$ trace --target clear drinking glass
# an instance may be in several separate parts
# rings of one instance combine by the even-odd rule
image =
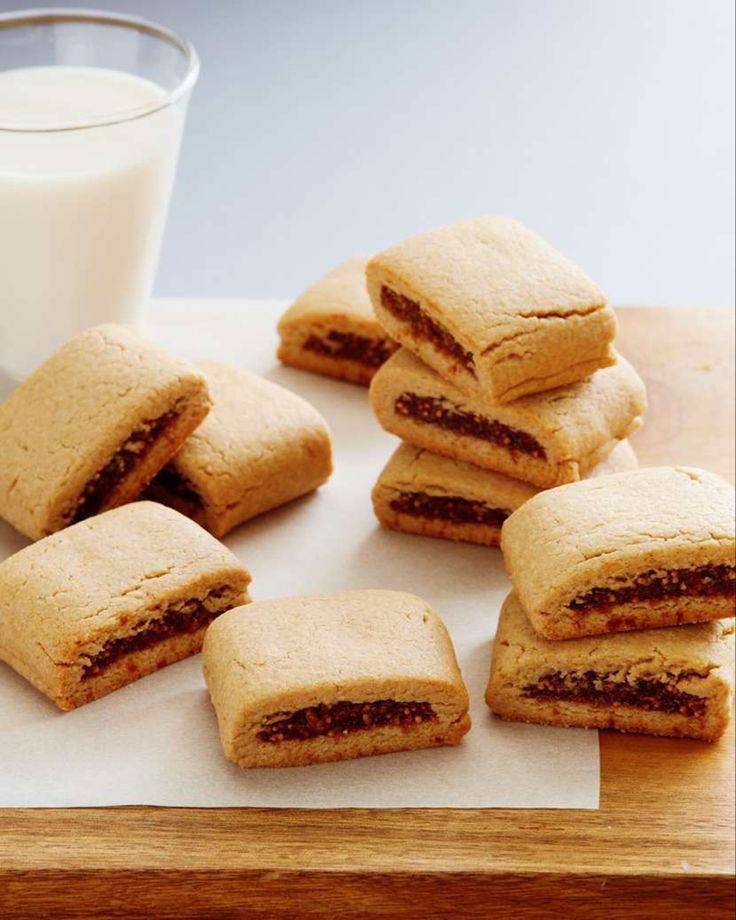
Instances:
[[[37,10],[0,15],[0,373],[19,381],[61,344],[86,326],[109,321],[138,324],[151,293],[190,92],[198,77],[199,63],[193,46],[161,26],[137,18],[86,10]]]

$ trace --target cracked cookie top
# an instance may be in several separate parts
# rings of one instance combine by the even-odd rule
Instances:
[[[458,222],[410,238],[376,255],[366,266],[367,287],[378,318],[393,337],[466,392],[479,392],[496,402],[510,402],[526,394],[546,391],[587,377],[596,370],[615,363],[611,347],[616,331],[616,319],[602,291],[586,274],[531,230],[511,218],[487,216]]]
[[[411,237],[380,253],[369,263],[368,274],[375,270],[399,277],[405,286],[431,300],[451,333],[473,343],[475,350],[486,353],[519,330],[518,321],[586,315],[606,307],[605,293],[585,273],[538,235],[514,219],[495,215],[460,221]]]

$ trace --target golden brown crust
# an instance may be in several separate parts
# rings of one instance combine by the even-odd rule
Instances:
[[[0,564],[0,656],[61,708],[70,708],[105,694],[171,662],[198,651],[207,620],[248,600],[249,573],[227,549],[193,522],[166,507],[149,502],[136,502],[98,515],[26,547]]]
[[[457,743],[469,727],[468,699],[449,636],[439,617],[420,598],[394,591],[354,591],[335,594],[267,601],[231,611],[209,628],[203,650],[204,673],[217,717],[225,756],[242,767],[298,765]],[[378,701],[430,703],[435,717],[420,724],[402,725],[387,724],[337,733],[322,732],[311,737],[269,741],[259,737],[264,727],[276,719],[315,707],[345,704],[370,704]]]
[[[372,493],[374,512],[380,523],[386,528],[408,533],[487,545],[499,545],[503,520],[537,493],[538,489],[526,483],[402,443],[393,454],[382,471]],[[637,468],[636,456],[628,441],[622,441],[611,453],[606,460],[590,472],[589,476],[601,476],[616,471]],[[407,513],[406,495],[425,495],[430,500],[450,500],[446,518],[417,513]],[[454,505],[459,500],[461,504],[453,514]]]
[[[510,593],[503,605],[496,634],[486,700],[492,711],[504,719],[567,726],[598,728],[715,741],[729,724],[733,691],[734,622],[718,622],[610,635],[604,639],[583,638],[560,642],[545,640],[535,632],[525,615],[517,596]],[[640,705],[610,701],[534,696],[533,688],[555,673],[570,681],[595,675],[595,681],[606,680],[627,688],[643,686]],[[657,709],[650,699],[658,686],[682,695],[683,704]]]
[[[332,450],[330,433],[324,418],[305,400],[281,386],[243,369],[211,361],[202,361],[200,367],[207,379],[214,404],[211,413],[151,485],[148,496],[170,505],[191,517],[217,537],[222,537],[237,525],[316,489],[328,479],[332,471]],[[178,478],[194,495],[195,503],[177,495],[175,487]]]
[[[560,639],[633,629],[645,629],[733,616],[736,580],[731,580],[731,591],[699,595],[678,577],[677,594],[659,597],[634,596],[620,602],[581,607],[580,599],[593,589],[613,591],[631,586],[639,579],[670,578],[671,574],[706,567],[734,567],[734,492],[732,486],[713,473],[684,467],[655,467],[621,473],[577,483],[540,493],[515,512],[503,526],[502,545],[505,563],[514,587],[536,631],[547,638]]]
[[[487,216],[458,222],[410,238],[373,257],[366,270],[369,293],[377,315],[389,334],[466,394],[506,403],[527,395],[576,382],[613,363],[611,348],[616,329],[615,317],[600,289],[579,269],[538,236],[518,222],[508,218]],[[406,299],[452,338],[454,352],[443,347],[392,308],[391,293]]]
[[[380,365],[398,346],[390,340],[374,313],[366,290],[365,277],[366,257],[355,257],[339,265],[313,284],[294,301],[280,319],[278,326],[280,341],[277,355],[280,361],[289,366],[353,383],[368,385]]]
[[[383,428],[415,446],[544,488],[575,481],[586,475],[639,427],[646,402],[643,383],[628,362],[619,357],[617,365],[598,372],[588,380],[562,389],[523,398],[507,405],[491,405],[477,398],[468,397],[402,348],[382,366],[371,384],[370,400],[373,411]],[[405,394],[423,400],[432,400],[432,405],[452,416],[471,417],[489,426],[501,425],[535,441],[534,453],[522,450],[499,439],[494,441],[436,424],[430,408],[426,418],[413,416],[400,406]]]
[[[0,409],[0,515],[31,539],[38,539],[73,523],[82,509],[80,503],[87,487],[92,485],[113,459],[125,449],[132,466],[125,468],[121,479],[91,504],[89,514],[131,501],[170,458],[209,411],[209,398],[205,378],[192,366],[147,343],[125,327],[106,325],[90,328],[65,345],[12,393]],[[157,419],[163,427],[146,445],[146,433],[156,432]]]

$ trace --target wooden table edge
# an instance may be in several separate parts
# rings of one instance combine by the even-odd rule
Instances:
[[[400,872],[297,870],[292,873],[263,869],[250,872],[179,869],[142,871],[106,870],[101,872],[45,871],[0,873],[0,915],[5,920],[30,920],[34,917],[58,916],[62,906],[66,918],[147,918],[164,915],[170,920],[196,918],[313,917],[368,918],[418,918],[447,917],[483,920],[528,920],[560,916],[569,918],[646,920],[671,914],[679,920],[732,920],[736,906],[733,883],[727,878],[703,876],[688,878],[643,873],[632,875],[506,873],[498,877],[460,871]]]

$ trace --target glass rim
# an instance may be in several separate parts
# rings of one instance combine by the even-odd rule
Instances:
[[[182,80],[161,98],[148,104],[78,121],[41,124],[0,121],[0,130],[21,133],[45,133],[81,130],[112,125],[143,118],[175,104],[192,89],[198,78],[200,67],[198,55],[192,43],[162,25],[144,18],[126,14],[111,13],[85,8],[38,8],[25,11],[21,10],[0,14],[0,37],[4,29],[59,23],[86,23],[126,28],[160,39],[181,51],[187,61],[187,70]]]

